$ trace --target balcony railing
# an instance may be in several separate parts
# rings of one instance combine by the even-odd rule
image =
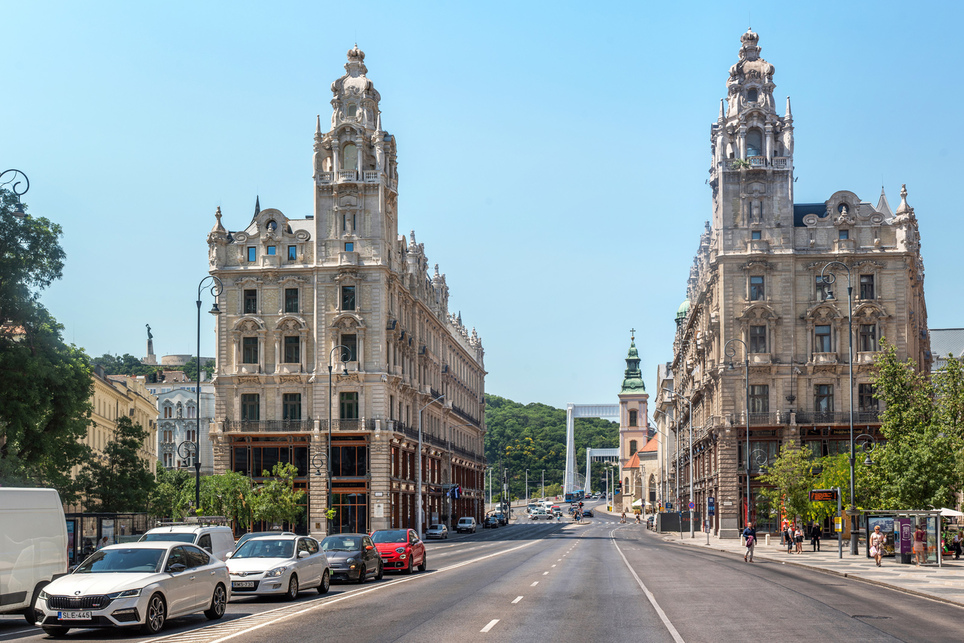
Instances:
[[[775,157],[769,160],[763,156],[749,156],[745,161],[741,159],[726,159],[724,162],[724,169],[732,171],[744,168],[755,169],[763,169],[767,168],[783,170],[790,168],[789,157]]]
[[[342,431],[349,432],[370,431],[375,429],[375,420],[371,419],[333,419],[331,422],[331,430],[335,432]],[[323,432],[328,432],[328,421],[323,419],[320,423],[320,427]]]
[[[340,170],[336,172],[319,172],[317,175],[319,184],[331,184],[337,180],[338,183],[347,182],[357,182],[362,181],[366,183],[377,183],[381,181],[385,174],[378,170]],[[393,190],[397,190],[397,180],[387,180],[387,185]]]
[[[850,419],[850,415],[849,411],[839,412],[807,412],[797,411],[796,414],[796,424],[849,424]],[[853,415],[855,424],[875,423],[879,422],[879,410],[863,411],[855,411]]]
[[[238,420],[224,420],[224,430],[227,432],[255,432],[259,433],[268,432],[299,432],[312,431],[314,422],[309,419],[307,420],[266,420],[260,421]]]

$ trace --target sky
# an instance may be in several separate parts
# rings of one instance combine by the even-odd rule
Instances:
[[[316,114],[330,124],[331,82],[343,75],[347,51],[357,42],[381,100],[382,127],[396,137],[399,163],[399,233],[415,232],[432,265],[438,264],[450,287],[450,309],[479,334],[485,347],[486,392],[524,403],[616,403],[633,328],[647,390],[654,394],[657,364],[671,359],[676,315],[704,223],[711,217],[709,130],[747,27],[759,34],[763,57],[774,66],[778,111],[791,96],[795,129],[795,201],[820,203],[844,188],[875,205],[883,186],[894,209],[903,183],[920,222],[930,328],[964,327],[958,234],[953,234],[962,173],[962,54],[958,29],[964,15],[962,3],[836,2],[785,3],[525,2],[35,2],[9,4],[3,11],[6,98],[0,104],[0,165],[26,172],[28,212],[61,224],[67,258],[63,278],[43,293],[42,301],[65,327],[64,337],[90,354],[146,355],[146,324],[150,324],[157,356],[195,352],[197,284],[207,275],[207,237],[219,206],[227,229],[240,230],[250,222],[256,200],[297,220],[313,213],[312,148]],[[202,318],[202,355],[214,353],[213,320]]]

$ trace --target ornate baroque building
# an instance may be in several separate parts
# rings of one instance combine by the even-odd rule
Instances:
[[[314,140],[314,215],[296,220],[277,210],[256,208],[252,220],[242,228],[231,232],[222,225],[220,209],[209,237],[210,272],[224,283],[217,323],[216,420],[211,432],[216,471],[234,470],[258,479],[277,462],[292,462],[297,468],[296,486],[307,490],[307,523],[298,527],[314,534],[416,526],[418,457],[422,464],[423,523],[483,515],[484,353],[480,338],[448,310],[449,289],[436,264],[431,272],[423,245],[398,234],[398,180],[395,138],[381,128],[380,96],[366,76],[365,55],[356,47],[349,51],[346,74],[332,84],[331,130],[322,134],[320,116]],[[329,470],[335,519],[326,523]],[[417,453],[419,419],[423,429],[423,449]],[[461,497],[446,493],[454,484],[461,488]]]
[[[930,368],[930,353],[918,225],[903,188],[899,207],[892,211],[882,191],[876,206],[843,189],[819,203],[794,203],[793,121],[788,98],[784,115],[777,114],[773,91],[774,66],[761,59],[757,33],[744,33],[737,63],[731,67],[717,121],[711,127],[711,184],[714,218],[702,235],[687,284],[687,298],[678,312],[673,362],[662,372],[655,406],[670,418],[658,424],[680,434],[680,447],[674,449],[675,436],[668,438],[671,463],[665,486],[683,508],[691,498],[704,516],[708,498],[715,498],[716,512],[711,528],[724,537],[736,537],[746,520],[746,443],[750,443],[750,518],[766,531],[776,525],[756,513],[757,475],[785,443],[811,448],[816,457],[850,451],[849,412],[852,394],[856,434],[877,435],[879,407],[871,385],[871,369],[882,338],[896,346],[900,358],[912,358],[922,371]],[[848,336],[848,287],[852,293],[852,334]],[[849,357],[852,344],[854,385],[849,391]],[[693,460],[689,462],[689,426],[693,426]],[[694,489],[689,491],[689,466],[694,468]],[[671,385],[678,395],[666,396],[662,387]],[[834,285],[822,280],[821,273],[834,275]]]

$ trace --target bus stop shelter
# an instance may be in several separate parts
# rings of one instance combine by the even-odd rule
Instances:
[[[874,510],[862,512],[861,519],[867,534],[873,532],[875,526],[880,526],[885,537],[884,548],[884,556],[893,556],[898,563],[909,564],[913,563],[913,535],[918,525],[923,527],[926,535],[924,555],[926,563],[936,563],[938,567],[942,566],[941,510]],[[866,556],[870,558],[870,550],[869,538],[864,538],[863,544]]]

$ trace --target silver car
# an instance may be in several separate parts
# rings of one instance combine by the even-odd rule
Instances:
[[[235,598],[246,595],[284,595],[287,600],[294,600],[302,589],[315,588],[322,594],[327,593],[330,586],[330,572],[327,558],[316,540],[307,536],[280,535],[253,538],[248,540],[229,557],[227,565],[231,581],[232,593]]]
[[[363,584],[369,577],[378,580],[383,579],[383,569],[381,557],[370,537],[366,534],[339,534],[326,537],[320,544],[328,559],[332,580],[343,580]]]
[[[425,539],[448,539],[448,530],[445,524],[433,524],[424,532]]]

